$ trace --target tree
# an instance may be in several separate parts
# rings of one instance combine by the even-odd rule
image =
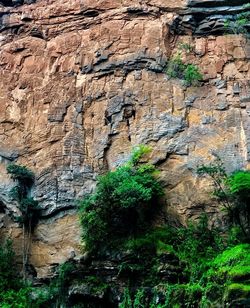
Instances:
[[[30,192],[33,185],[35,177],[33,172],[26,167],[21,165],[13,164],[9,164],[7,167],[7,172],[11,177],[17,184],[17,185],[10,190],[10,195],[14,200],[18,202],[18,206],[21,213],[21,217],[18,217],[18,221],[22,224],[23,232],[23,279],[26,280],[26,267],[28,263],[29,250],[30,248],[31,235],[38,221],[40,213],[40,208],[37,201],[36,201],[30,196]]]
[[[212,180],[214,185],[214,189],[213,194],[217,199],[223,206],[227,211],[229,217],[232,223],[239,226],[247,241],[249,241],[250,229],[250,171],[245,171],[239,170],[230,175],[227,174],[221,160],[218,157],[215,162],[199,167],[197,171],[199,175],[205,175],[209,176]]]
[[[140,146],[134,150],[130,161],[125,165],[118,168],[114,171],[110,171],[105,175],[98,178],[96,191],[81,202],[80,207],[80,218],[83,230],[83,240],[86,246],[87,250],[96,252],[121,238],[132,236],[141,232],[150,224],[154,213],[157,209],[158,201],[163,192],[159,180],[155,177],[156,171],[155,167],[151,164],[140,162],[140,160],[150,149],[145,146]]]

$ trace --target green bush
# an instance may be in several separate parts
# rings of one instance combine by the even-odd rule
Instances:
[[[250,171],[237,171],[228,178],[228,183],[231,193],[244,200],[248,201],[250,198]]]
[[[241,13],[235,15],[234,18],[226,20],[224,24],[224,27],[227,33],[238,34],[242,34],[247,35],[248,33],[247,29],[247,25],[249,25],[250,21],[250,12],[248,11]],[[245,9],[249,9],[250,7],[250,3],[248,3],[243,6]]]
[[[10,194],[11,197],[18,202],[20,211],[22,215],[18,219],[24,226],[28,232],[32,231],[37,223],[39,218],[40,210],[38,202],[29,196],[31,188],[34,182],[35,177],[33,172],[26,167],[21,165],[13,164],[9,164],[7,167],[7,172],[11,177],[15,181],[17,181],[17,185],[11,189]]]
[[[202,80],[203,77],[199,70],[198,66],[195,65],[190,63],[185,64],[181,58],[181,53],[178,53],[176,56],[170,59],[167,65],[166,73],[170,78],[174,78],[183,79],[185,84],[188,86],[195,85],[197,85],[200,80]]]
[[[14,180],[19,180],[17,181],[25,182],[26,184],[31,182],[31,184],[33,183],[34,179],[34,173],[26,167],[21,165],[17,165],[17,164],[12,163],[7,166],[7,171],[11,176]]]
[[[44,302],[44,296],[40,291],[35,301],[31,295],[34,289],[29,286],[22,281],[19,275],[17,265],[15,261],[16,257],[12,247],[12,243],[9,239],[5,243],[0,245],[0,308],[36,308],[40,307],[40,304]]]
[[[122,301],[119,305],[119,308],[133,308],[133,306],[131,297],[130,292],[128,288],[126,288],[124,292]]]
[[[15,255],[12,247],[12,243],[9,239],[7,241],[0,245],[0,290],[2,291],[6,290],[10,288],[16,289],[16,288],[20,287],[20,283],[17,277],[16,272]]]
[[[199,69],[196,65],[192,64],[187,64],[185,69],[184,72],[184,79],[187,85],[197,85],[197,82],[200,80],[202,80],[202,74],[201,74]]]
[[[232,278],[235,276],[240,275],[246,273],[250,276],[250,244],[240,244],[230,248],[226,249],[225,251],[216,257],[212,264],[214,268],[218,271],[219,275],[223,273],[228,273],[228,275]]]
[[[44,298],[44,302],[51,305],[53,307],[65,307],[67,306],[67,293],[68,287],[70,283],[71,275],[75,268],[74,264],[73,264],[69,262],[65,262],[59,266],[57,272],[57,276],[50,282],[49,289],[46,296]]]
[[[186,68],[186,66],[183,62],[181,58],[181,54],[179,52],[177,55],[170,59],[167,65],[167,69],[166,71],[167,75],[171,78],[176,78],[183,79],[183,74]]]
[[[228,177],[225,185],[227,186],[230,196],[232,200],[232,204],[230,214],[233,221],[240,226],[246,237],[250,237],[250,171],[237,171]],[[250,239],[247,240],[250,241]]]
[[[0,293],[0,301],[1,308],[26,308],[37,307],[36,305],[31,303],[30,294],[30,288],[22,288],[17,291],[15,290],[7,290],[6,292]]]
[[[155,176],[156,170],[151,164],[140,163],[140,159],[145,153],[145,147],[140,147],[134,151],[131,159],[128,164],[118,168],[114,171],[110,171],[105,175],[98,178],[97,187],[95,193],[84,199],[80,205],[80,218],[83,231],[83,237],[87,250],[91,251],[100,249],[113,243],[121,238],[125,238],[139,233],[149,226],[152,219],[152,215],[159,207],[158,200],[162,193],[162,188],[160,183]]]
[[[227,175],[224,167],[221,161],[218,158],[216,161],[208,165],[203,165],[196,170],[199,175],[208,175],[213,180],[214,188],[213,194],[224,207],[228,214],[230,221],[235,225],[240,227],[242,235],[238,235],[243,239],[244,236],[245,241],[249,241],[250,229],[250,171],[237,171],[231,175]]]

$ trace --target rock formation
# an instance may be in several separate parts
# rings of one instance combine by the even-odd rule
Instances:
[[[80,233],[76,212],[76,201],[94,189],[96,176],[125,162],[134,145],[147,144],[152,147],[151,160],[159,169],[166,188],[168,210],[184,223],[206,211],[215,222],[218,209],[209,199],[207,182],[197,177],[196,166],[220,156],[228,172],[243,168],[249,168],[250,154],[250,94],[249,90],[250,70],[250,47],[244,35],[226,35],[224,24],[236,14],[244,11],[246,1],[208,0],[199,1],[167,0],[136,1],[132,0],[40,0],[34,1],[0,0],[0,128],[1,188],[0,192],[1,224],[14,239],[17,247],[22,232],[12,218],[18,210],[7,194],[13,185],[6,173],[6,165],[12,161],[28,166],[36,175],[36,183],[33,194],[43,208],[42,219],[34,235],[31,253],[31,261],[39,277],[46,277],[53,265],[79,255],[79,243]],[[203,74],[203,81],[199,87],[185,86],[181,80],[169,80],[165,72],[166,63],[172,56],[177,54],[183,44],[193,51],[186,55],[186,60],[197,65]]]

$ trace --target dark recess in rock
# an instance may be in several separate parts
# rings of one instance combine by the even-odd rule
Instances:
[[[86,11],[82,14],[86,17],[97,17],[99,14],[100,13],[96,10],[88,10]]]
[[[224,6],[242,5],[246,4],[250,1],[246,0],[208,0],[204,1],[196,0],[189,0],[188,6],[191,7],[207,7]]]
[[[4,6],[8,7],[17,6],[25,4],[31,4],[35,2],[37,0],[1,0],[0,3],[1,4]]]
[[[244,6],[246,4],[250,2],[247,0],[236,0],[232,1],[224,0],[211,0],[203,1],[193,0],[189,1],[187,9],[183,12],[181,12],[179,16],[172,25],[171,28],[172,31],[177,34],[186,34],[202,36],[213,34],[214,35],[220,35],[225,33],[225,22],[229,20],[235,20],[237,14],[243,13],[249,11],[249,8]],[[245,27],[248,32],[250,27],[250,26],[246,25]]]

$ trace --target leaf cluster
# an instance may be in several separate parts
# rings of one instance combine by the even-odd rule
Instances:
[[[83,231],[83,237],[87,250],[96,250],[117,239],[124,238],[143,231],[151,223],[153,211],[157,211],[159,198],[163,193],[161,185],[155,176],[155,166],[148,164],[139,162],[142,157],[149,150],[144,147],[135,150],[129,163],[116,169],[115,171],[110,171],[105,175],[98,178],[96,191],[81,202],[80,207],[80,218]]]
[[[167,66],[166,72],[169,77],[172,78],[176,78],[184,80],[184,83],[188,86],[193,85],[197,85],[197,84],[203,77],[199,70],[198,66],[195,65],[191,63],[184,63],[181,57],[181,53],[178,53],[177,55],[172,58],[168,61]]]
[[[26,167],[21,165],[17,165],[17,164],[12,163],[8,165],[6,169],[7,169],[7,173],[10,174],[12,179],[17,181],[22,182],[27,185],[32,184],[34,180],[34,173]]]
[[[26,229],[30,229],[31,232],[37,223],[40,213],[40,208],[38,202],[31,197],[29,195],[30,190],[34,182],[35,178],[34,173],[26,167],[21,165],[13,164],[9,164],[7,167],[7,172],[13,180],[17,181],[17,185],[10,190],[10,196],[18,202],[20,211],[22,215],[18,217],[18,221],[24,225]]]
[[[243,6],[247,11],[235,15],[234,18],[230,19],[227,19],[224,24],[224,27],[227,33],[237,34],[241,34],[248,35],[248,31],[247,26],[249,26],[250,22],[250,13],[249,9],[250,7],[250,3],[248,3]]]
[[[0,245],[0,290],[3,291],[8,289],[11,288],[15,289],[15,288],[19,287],[20,283],[19,282],[17,278],[16,280],[15,259],[15,255],[12,247],[12,243],[9,239]]]
[[[214,189],[213,193],[218,199],[227,211],[229,218],[233,224],[238,225],[241,229],[247,241],[249,241],[250,229],[250,171],[245,171],[239,170],[230,175],[226,174],[222,161],[218,159],[208,165],[203,165],[196,170],[199,175],[206,175],[210,177],[213,181]]]

